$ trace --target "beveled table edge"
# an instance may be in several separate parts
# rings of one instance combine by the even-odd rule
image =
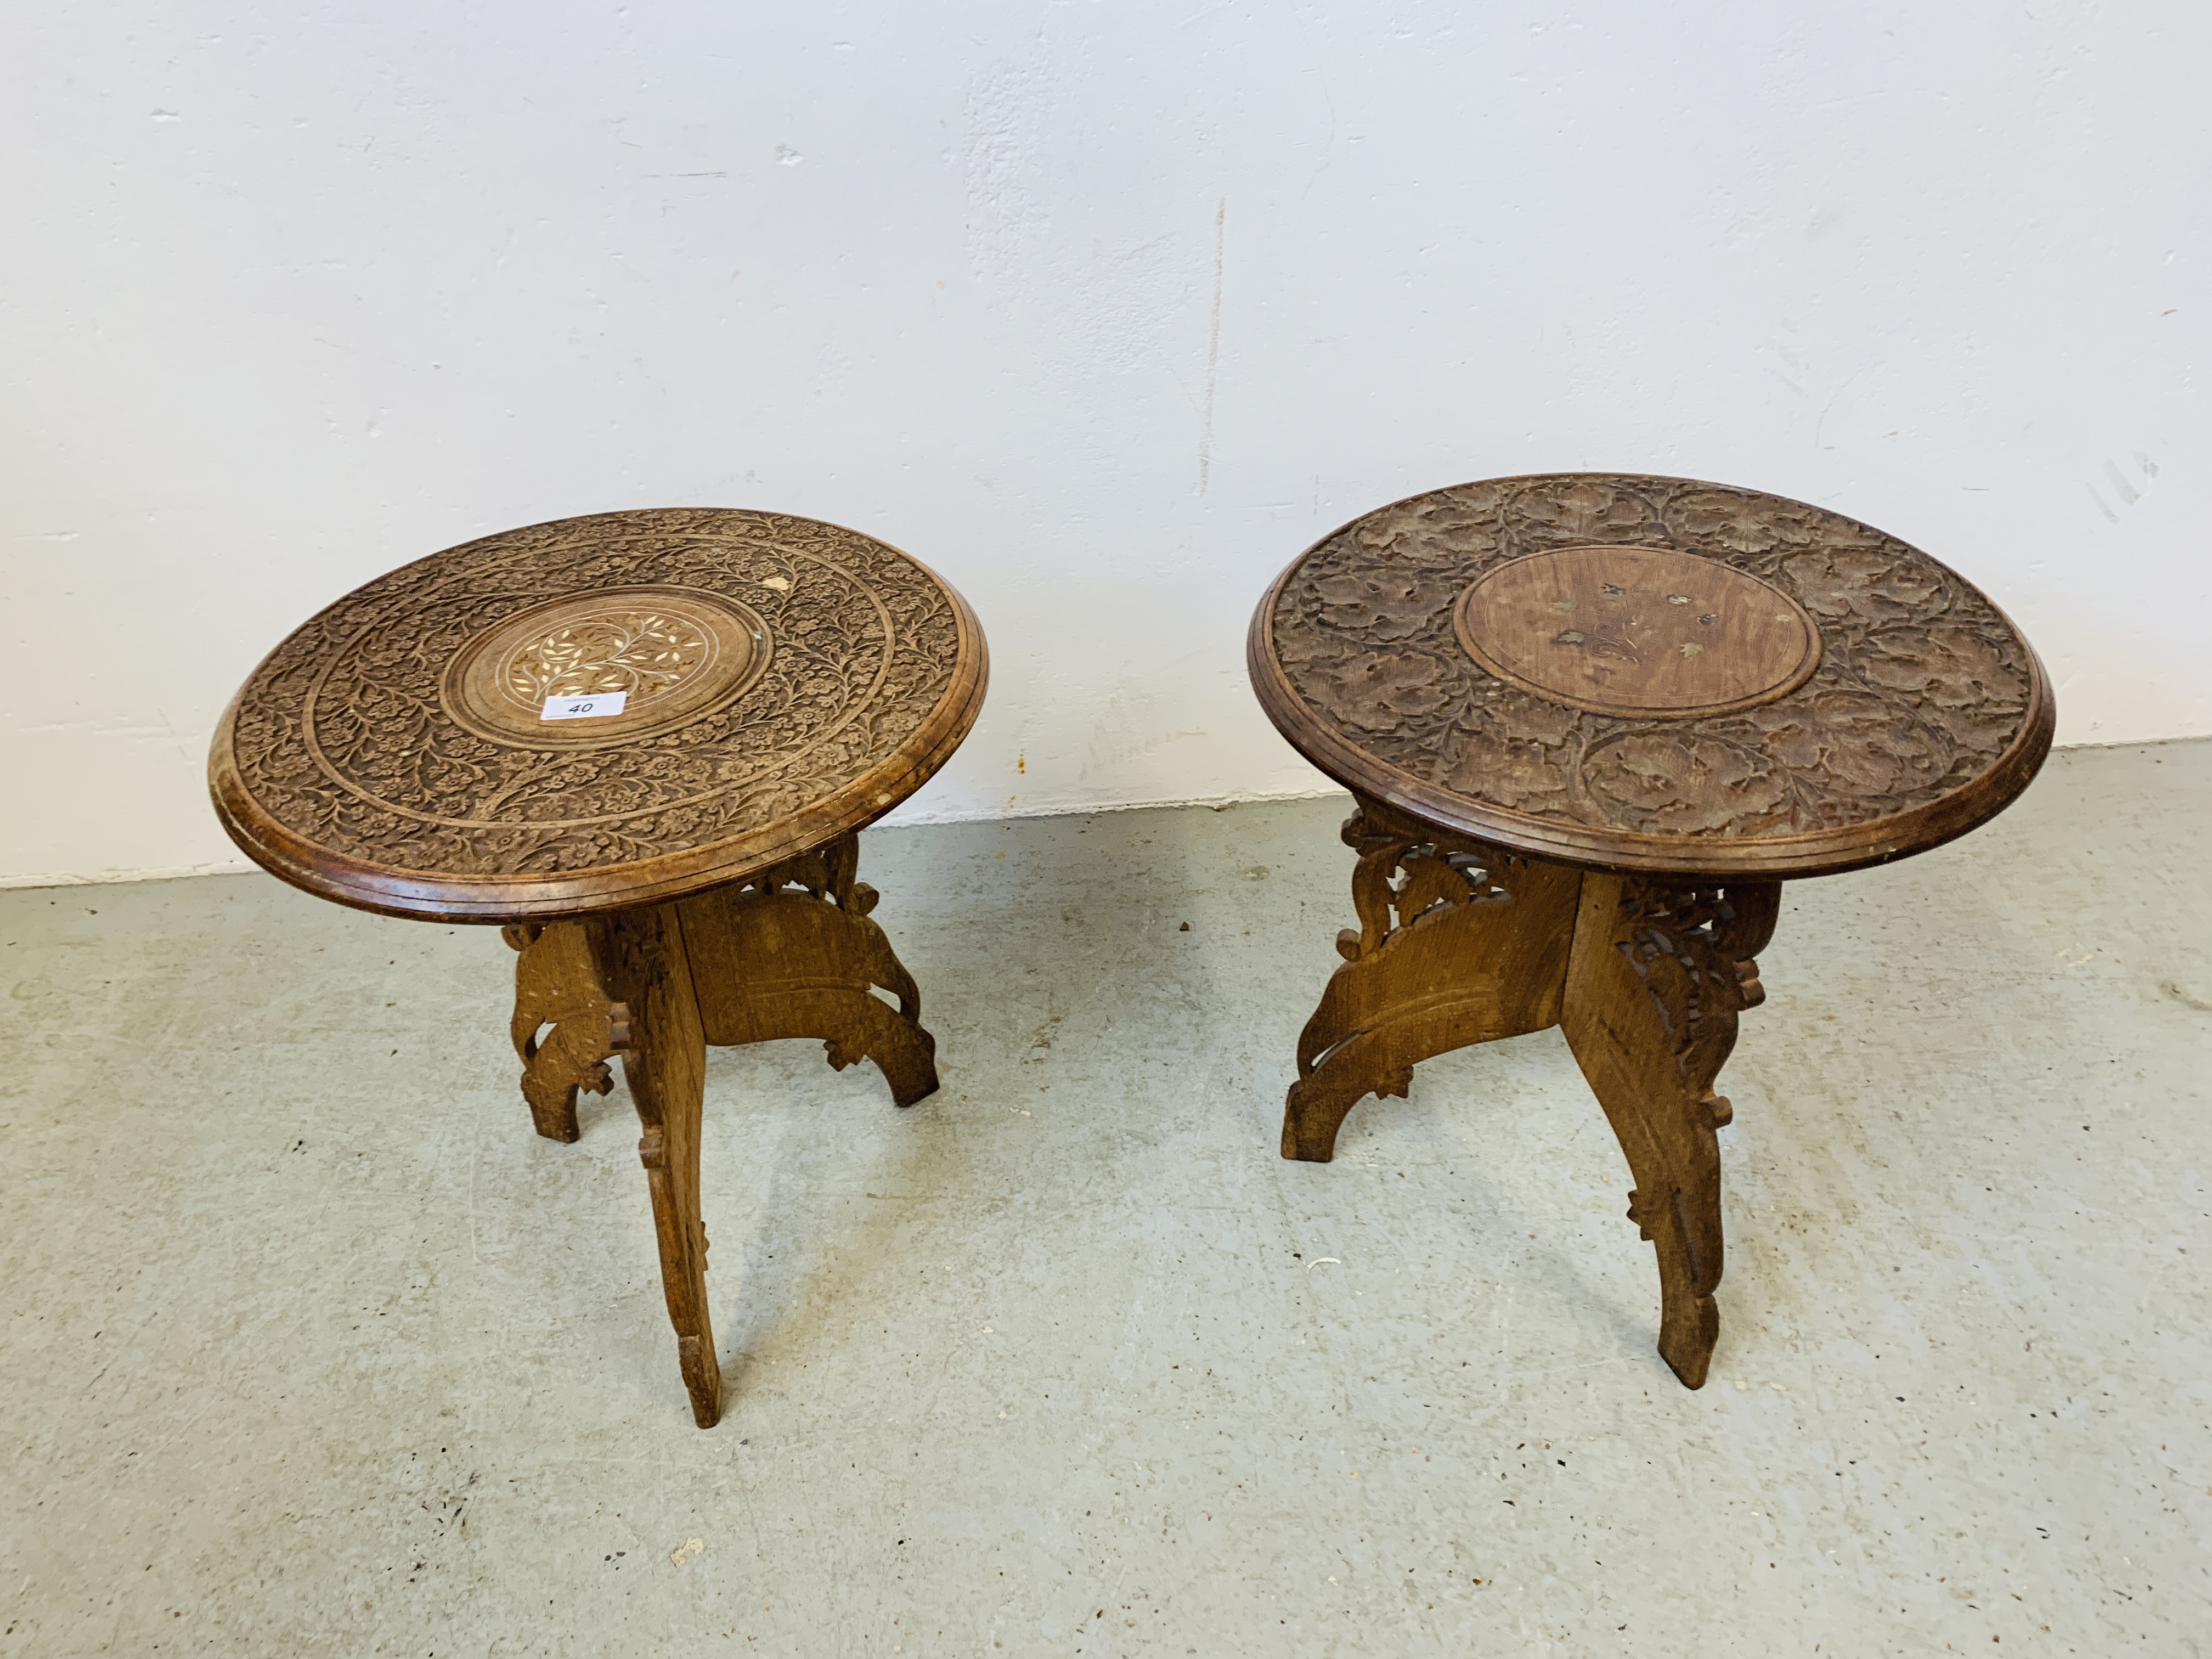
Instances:
[[[216,816],[234,844],[269,873],[320,898],[383,915],[487,925],[571,919],[665,902],[725,886],[872,823],[919,789],[956,751],[980,715],[988,683],[988,645],[975,613],[960,592],[935,569],[882,538],[859,532],[919,568],[953,603],[958,636],[951,680],[913,735],[874,769],[790,816],[750,834],[623,866],[562,874],[461,877],[370,863],[331,852],[283,828],[255,803],[238,772],[233,744],[235,720],[246,690],[284,641],[279,641],[246,678],[222,715],[209,756],[209,787]]]
[[[1247,629],[1247,667],[1255,696],[1278,732],[1308,761],[1346,789],[1381,800],[1436,826],[1553,861],[1607,872],[1771,881],[1842,873],[1927,851],[1976,830],[2015,800],[2038,774],[2051,746],[2056,702],[2039,653],[2008,615],[1965,575],[1923,554],[1987,602],[2027,653],[2031,681],[2027,714],[2013,742],[1982,775],[1936,801],[1866,823],[1754,840],[1661,835],[1608,830],[1521,813],[1471,800],[1388,764],[1353,743],[1315,714],[1281,671],[1273,649],[1273,617],[1281,590],[1304,562],[1327,543],[1375,514],[1450,489],[1545,478],[1614,475],[1546,472],[1473,480],[1419,491],[1364,511],[1316,538],[1290,562],[1267,588]],[[1887,533],[1832,510],[1758,489],[1753,493]],[[1735,489],[1748,488],[1648,472],[1629,476]]]

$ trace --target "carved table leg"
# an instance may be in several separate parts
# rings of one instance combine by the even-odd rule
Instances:
[[[1637,1182],[1628,1213],[1656,1248],[1663,1294],[1659,1352],[1688,1389],[1702,1387],[1719,1329],[1714,1293],[1722,1275],[1723,1254],[1717,1128],[1730,1121],[1731,1108],[1712,1088],[1735,1040],[1738,1012],[1763,1000],[1752,957],[1771,938],[1778,908],[1778,884],[1699,886],[1684,879],[1592,873],[1583,878],[1561,1020],[1570,1047],[1613,1127]]]
[[[1361,928],[1341,932],[1336,943],[1346,962],[1335,970],[1298,1042],[1299,1077],[1286,1097],[1281,1154],[1289,1158],[1329,1162],[1339,1128],[1352,1105],[1366,1094],[1405,1096],[1415,1063],[1462,1046],[1548,1027],[1558,1022],[1581,877],[1574,869],[1519,857],[1477,842],[1455,840],[1364,796],[1343,829],[1343,839],[1360,854],[1352,884]]]
[[[512,1041],[525,1066],[520,1085],[539,1134],[564,1143],[579,1139],[575,1103],[580,1087],[604,1096],[612,1088],[612,1078],[605,1060],[624,1047],[627,1011],[606,998],[591,959],[582,923],[570,922],[542,927],[530,924],[505,927],[501,935],[520,954],[516,967],[516,1001],[511,1022]],[[554,1030],[541,1042],[538,1033],[550,1024]]]
[[[697,1425],[711,1428],[720,1418],[720,1382],[704,1285],[708,1243],[700,1212],[699,1155],[706,1043],[678,906],[665,905],[618,913],[587,922],[592,955],[606,991],[630,1009],[629,1042],[623,1054],[625,1075],[644,1131],[639,1153],[647,1171],[656,1226],[666,1306],[678,1338],[679,1361]]]
[[[680,902],[708,1042],[719,1046],[800,1036],[823,1039],[829,1064],[840,1070],[865,1058],[876,1060],[899,1107],[909,1106],[937,1090],[933,1037],[921,1026],[919,990],[870,913],[878,901],[876,890],[857,880],[857,833],[763,872],[745,884]],[[896,1008],[872,993],[877,986],[898,999]]]
[[[522,1086],[539,1133],[567,1142],[578,1139],[574,1098],[580,1086],[605,1094],[612,1084],[605,1060],[619,1051],[644,1131],[639,1147],[652,1196],[668,1308],[696,1422],[709,1428],[719,1419],[720,1384],[703,1280],[708,1245],[699,1209],[699,1164],[705,1048],[790,1036],[822,1037],[833,1068],[874,1058],[902,1108],[937,1089],[933,1039],[920,1023],[920,992],[874,921],[875,890],[857,881],[858,836],[852,834],[719,892],[580,922],[509,926],[502,933],[520,955],[512,1036],[525,1064]],[[891,994],[896,1008],[872,988]]]

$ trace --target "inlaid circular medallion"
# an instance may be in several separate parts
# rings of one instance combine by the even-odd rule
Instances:
[[[1474,481],[1389,502],[1330,532],[1290,564],[1256,610],[1247,650],[1252,684],[1270,719],[1302,754],[1355,792],[1436,826],[1533,855],[1613,870],[1768,880],[1830,873],[1918,852],[1974,827],[2020,793],[2047,753],[2055,718],[2051,687],[2031,647],[1995,605],[1958,573],[1885,532],[1827,509],[1731,485],[1648,475],[1569,472]]]
[[[682,507],[619,512],[526,526],[431,554],[365,584],[303,623],[256,667],[220,723],[210,753],[210,786],[225,828],[257,862],[311,891],[373,910],[486,921],[540,921],[654,903],[726,884],[869,823],[925,782],[951,754],[981,709],[988,656],[973,613],[943,580],[897,549],[860,532],[803,517],[740,509]]]
[[[441,701],[458,725],[494,742],[550,749],[583,749],[633,741],[681,726],[740,696],[765,669],[775,648],[765,621],[754,610],[724,595],[673,585],[645,585],[562,597],[527,609],[477,635],[458,651],[441,678]],[[547,717],[548,701],[586,698],[620,693],[620,713],[582,720]]]
[[[1716,561],[1669,548],[1583,544],[1533,553],[1493,568],[1464,590],[1453,613],[1457,639],[1479,664],[1502,678],[1552,699],[1595,712],[1631,717],[1676,718],[1724,713],[1774,701],[1808,680],[1821,660],[1819,629],[1802,605],[1766,581]]]

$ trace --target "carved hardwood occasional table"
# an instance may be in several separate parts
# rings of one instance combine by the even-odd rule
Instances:
[[[1860,868],[1924,851],[1978,827],[2027,787],[2051,745],[2054,699],[2036,654],[1993,604],[1954,572],[1894,538],[1832,512],[1742,489],[1660,477],[1571,474],[1501,479],[1440,489],[1379,508],[1322,538],[1285,570],[1260,604],[1248,638],[1250,675],[1265,711],[1291,743],[1357,798],[1343,837],[1358,855],[1352,883],[1359,927],[1339,934],[1339,966],[1301,1036],[1281,1140],[1284,1157],[1328,1162],[1344,1116],[1364,1095],[1405,1096],[1414,1064],[1447,1050],[1559,1024],[1618,1137],[1636,1182],[1628,1215],[1655,1245],[1662,1290],[1659,1352],[1686,1387],[1702,1386],[1717,1337],[1723,1245],[1717,1131],[1732,1115],[1713,1086],[1735,1039],[1738,1013],[1762,1000],[1754,957],[1773,933],[1782,881]]]
[[[933,1040],[921,1024],[918,989],[870,914],[878,895],[857,879],[858,833],[934,774],[972,726],[985,695],[988,653],[976,618],[951,586],[899,550],[854,532],[804,518],[715,508],[619,512],[532,526],[434,554],[366,585],[302,625],[255,670],[221,721],[210,756],[210,788],[223,825],[248,855],[288,882],[335,902],[398,916],[500,924],[519,957],[512,1039],[524,1062],[521,1088],[540,1135],[574,1141],[578,1089],[611,1090],[607,1060],[619,1054],[638,1114],[668,1309],[696,1423],[717,1421],[721,1386],[702,1279],[707,1247],[698,1200],[704,1048],[791,1036],[823,1037],[833,1067],[874,1059],[902,1108],[937,1088]]]

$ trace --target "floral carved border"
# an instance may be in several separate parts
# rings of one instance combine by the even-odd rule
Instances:
[[[242,785],[258,805],[288,832],[336,854],[384,867],[455,876],[556,874],[623,864],[730,840],[760,830],[868,774],[917,731],[945,692],[956,671],[959,626],[953,599],[930,574],[893,549],[853,531],[806,519],[720,509],[661,509],[563,520],[496,535],[432,556],[379,578],[323,611],[285,641],[254,672],[236,703],[231,742]],[[441,703],[439,677],[462,645],[521,610],[566,594],[657,582],[724,592],[766,619],[775,647],[765,671],[736,701],[678,730],[606,750],[539,749],[490,742],[458,725]]]
[[[1316,715],[1385,765],[1462,797],[1514,813],[1644,835],[1755,839],[1850,827],[1937,801],[1990,770],[2027,722],[2034,675],[2030,651],[1993,605],[1966,580],[1896,538],[1817,507],[1724,486],[1644,476],[1572,474],[1494,481],[1435,491],[1369,514],[1317,545],[1282,584],[1272,618],[1274,655],[1291,686]],[[1686,719],[1621,718],[1558,704],[1489,674],[1459,644],[1451,613],[1461,592],[1484,572],[1527,553],[1579,544],[1679,548],[1761,578],[1794,597],[1817,621],[1824,660],[1802,687],[1753,709]]]

